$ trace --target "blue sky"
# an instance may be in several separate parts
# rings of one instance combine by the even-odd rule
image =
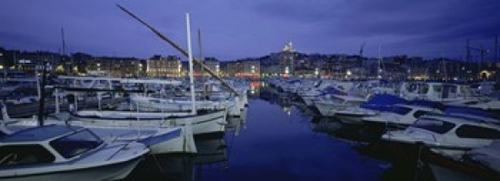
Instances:
[[[187,44],[186,38],[185,13],[190,12],[194,50],[197,55],[196,29],[201,29],[204,54],[224,60],[261,56],[280,51],[287,42],[292,41],[299,52],[308,53],[334,53],[357,54],[362,44],[366,43],[364,55],[377,57],[379,44],[383,56],[406,54],[431,58],[443,55],[452,58],[465,57],[465,41],[470,38],[471,46],[478,47],[482,45],[492,50],[494,45],[494,37],[500,33],[500,0],[438,0],[286,0],[199,0],[124,0],[118,1],[100,0],[3,0],[0,3],[0,46],[11,49],[60,51],[61,45],[61,26],[65,31],[68,52],[86,52],[94,55],[148,57],[155,54],[170,55],[180,55],[172,48],[163,42],[148,30],[116,7],[118,2],[185,48]],[[480,56],[477,52],[473,52],[474,59]],[[492,58],[494,53],[490,53],[486,58]]]

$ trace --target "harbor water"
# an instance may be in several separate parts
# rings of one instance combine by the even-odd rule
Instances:
[[[396,167],[389,162],[360,150],[363,144],[358,142],[354,134],[343,134],[344,129],[340,122],[314,117],[314,111],[291,100],[289,96],[265,90],[261,90],[255,93],[249,103],[246,119],[230,119],[227,131],[222,135],[195,137],[198,150],[197,155],[167,155],[157,156],[153,158],[149,157],[137,167],[127,180],[194,180],[198,181],[229,180],[247,181],[260,180],[288,180],[292,181],[307,180],[348,180],[352,181],[381,180],[414,180],[414,167]],[[346,130],[351,133],[356,133],[351,130]]]

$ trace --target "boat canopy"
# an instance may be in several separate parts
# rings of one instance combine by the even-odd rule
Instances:
[[[368,101],[360,106],[362,108],[368,109],[381,111],[385,111],[389,110],[392,105],[397,104],[404,104],[408,103],[408,101],[398,96],[396,96],[388,94],[378,94]]]

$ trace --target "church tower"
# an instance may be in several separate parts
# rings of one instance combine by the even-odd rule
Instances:
[[[290,77],[294,75],[294,59],[296,51],[293,47],[293,45],[291,41],[289,43],[285,45],[285,46],[281,52],[281,58],[280,65],[281,71],[280,73],[282,77]]]

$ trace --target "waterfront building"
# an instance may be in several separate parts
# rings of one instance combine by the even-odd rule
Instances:
[[[259,78],[261,75],[261,70],[260,61],[256,60],[248,59],[243,59],[245,60],[240,60],[228,62],[225,62],[224,65],[225,68],[223,72],[223,76],[230,77],[234,77],[255,78]]]
[[[28,74],[33,74],[37,71],[36,67],[46,61],[52,65],[58,65],[62,57],[58,54],[43,51],[29,52],[13,51],[9,51],[2,54],[2,63],[5,64],[5,67],[2,64],[2,69],[3,68],[6,68],[6,70],[25,72]]]
[[[78,52],[76,53],[71,54],[71,58],[73,63],[72,73],[75,74],[83,74],[87,66],[87,63],[91,60],[93,59],[92,55],[84,53]]]
[[[220,61],[213,57],[208,57],[204,59],[203,63],[207,69],[208,68],[211,71],[217,75],[221,75],[221,68]],[[202,69],[201,65],[197,64],[194,64],[193,68],[194,70],[194,76],[210,76],[210,75],[207,71],[203,70]]]
[[[238,70],[240,70],[241,63],[237,61],[229,61],[231,62],[226,62],[224,63],[226,68],[223,72],[224,76],[229,77],[235,77],[238,72]]]
[[[156,55],[147,60],[147,64],[146,73],[148,77],[180,77],[184,76],[183,72],[184,74],[182,63],[180,57],[175,56],[171,56],[163,57],[159,55]]]
[[[134,77],[143,76],[145,68],[144,62],[136,58],[129,58],[107,57],[96,57],[88,61],[86,71],[88,74],[101,75],[106,75],[116,77]]]
[[[246,60],[245,61],[241,61],[241,68],[242,68],[238,74],[236,75],[237,77],[254,78],[259,78],[260,76],[260,61]]]

